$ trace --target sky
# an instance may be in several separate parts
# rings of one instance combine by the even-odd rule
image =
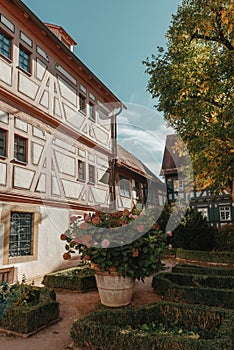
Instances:
[[[172,15],[176,13],[178,5],[182,4],[182,0],[84,0],[22,0],[42,21],[62,26],[77,43],[74,49],[74,54],[128,107],[118,117],[118,143],[140,159],[152,171],[158,176],[160,171],[166,135],[175,132],[167,127],[162,112],[158,112],[154,106],[157,101],[152,100],[150,93],[146,91],[149,77],[145,72],[145,67],[141,62],[157,52],[157,47],[166,45],[165,35],[169,27]]]

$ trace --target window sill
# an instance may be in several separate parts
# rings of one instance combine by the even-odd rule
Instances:
[[[76,181],[78,182],[85,183],[85,178],[84,180],[77,178]]]
[[[0,160],[6,160],[7,157],[2,155],[0,155]]]
[[[0,57],[7,61],[8,63],[12,64],[13,63],[12,59],[5,56],[1,53],[0,52]]]
[[[19,66],[15,67],[24,73],[28,76],[31,77],[32,75],[32,73],[27,71]]]
[[[13,159],[9,162],[11,163],[18,164],[26,166],[27,164],[28,163],[15,159]]]

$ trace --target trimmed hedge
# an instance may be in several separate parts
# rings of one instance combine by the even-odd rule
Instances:
[[[233,289],[234,287],[234,276],[214,276],[204,275],[195,274],[195,275],[187,273],[179,273],[173,272],[171,273],[167,273],[167,278],[171,281],[180,285],[185,286],[204,287],[220,289]]]
[[[229,350],[233,350],[233,313],[227,310],[194,305],[186,305],[168,302],[162,302],[135,308],[102,310],[96,311],[81,319],[75,321],[71,329],[71,336],[76,346],[89,349],[108,350],[112,350],[116,349],[123,350],[157,350],[218,350],[222,349]],[[150,333],[139,332],[138,327],[153,322],[157,324],[163,323],[167,327],[175,325],[182,328],[197,327],[203,334],[207,332],[213,332],[213,337],[205,336],[198,339],[172,335],[154,335]],[[126,330],[126,326],[131,326],[130,330]]]
[[[87,291],[91,290],[96,289],[96,282],[93,270],[87,267],[76,267],[57,272],[48,274],[44,276],[42,283],[46,286],[52,288],[60,288],[72,290],[83,291]]]
[[[182,278],[181,273],[176,283],[170,279],[170,274],[166,273],[162,273],[154,276],[152,282],[152,286],[155,292],[161,294],[170,300],[179,300],[184,302],[188,302],[194,304],[203,304],[211,306],[218,306],[226,308],[234,309],[234,289],[221,289],[205,287],[201,287],[198,285],[194,286],[182,285],[178,285]],[[204,280],[202,275],[196,275],[197,281],[199,276],[200,280]],[[184,278],[188,281],[188,276]]]
[[[234,264],[234,253],[228,252],[222,252],[206,251],[190,250],[186,250],[179,248],[176,251],[176,258],[184,259],[188,260],[201,261],[208,262],[223,263]]]
[[[189,273],[195,275],[193,274],[205,275],[209,275],[228,276],[233,276],[234,278],[234,269],[229,268],[211,267],[200,266],[194,265],[182,264],[178,264],[172,267],[172,272],[180,273],[184,273],[188,274]]]
[[[17,305],[17,302],[6,308],[3,314],[0,326],[6,329],[20,333],[29,333],[41,328],[54,321],[59,319],[59,304],[56,300],[56,295],[54,291],[47,288],[38,288],[39,298],[35,305],[29,305],[20,303],[20,305]],[[34,291],[37,287],[33,287]]]

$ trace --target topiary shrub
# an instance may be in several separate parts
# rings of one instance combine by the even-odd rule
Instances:
[[[216,251],[234,251],[234,224],[227,224],[216,230],[214,235],[213,242],[213,249]]]
[[[207,222],[200,212],[193,208],[189,208],[186,213],[180,224],[176,228],[173,232],[173,235],[170,242],[174,248],[181,248],[189,250],[197,250],[208,251],[212,249],[212,242],[214,233],[213,229],[209,227]]]
[[[96,282],[94,274],[94,270],[86,266],[87,267],[77,267],[68,269],[45,275],[42,282],[46,286],[52,288],[59,288],[72,290],[76,290],[82,292],[91,290],[96,289]]]
[[[233,313],[227,310],[210,308],[202,306],[192,305],[186,305],[168,302],[158,302],[160,303],[135,308],[108,310],[101,310],[94,312],[83,318],[75,321],[71,329],[71,336],[76,346],[83,349],[114,350],[112,349],[125,350],[131,350],[133,349],[144,350],[218,350],[223,349],[228,350],[232,350],[233,320]]]
[[[53,321],[57,321],[59,318],[59,304],[56,300],[56,295],[53,289],[46,288],[42,288],[29,285],[16,283],[17,284],[9,285],[5,284],[1,287],[0,294],[0,326],[5,329],[20,333],[31,333],[49,324]]]

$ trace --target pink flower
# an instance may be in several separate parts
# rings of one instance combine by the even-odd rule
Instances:
[[[73,222],[77,219],[77,216],[76,215],[72,215],[71,217],[70,215],[70,221]]]
[[[143,210],[140,214],[140,216],[146,216],[145,210],[144,212]]]
[[[103,248],[107,248],[110,244],[110,241],[106,239],[104,239],[101,244]]]
[[[173,236],[173,232],[171,231],[167,231],[166,233],[168,237],[172,237]]]
[[[86,213],[84,215],[84,221],[87,222],[91,221],[91,220],[90,216]]]

